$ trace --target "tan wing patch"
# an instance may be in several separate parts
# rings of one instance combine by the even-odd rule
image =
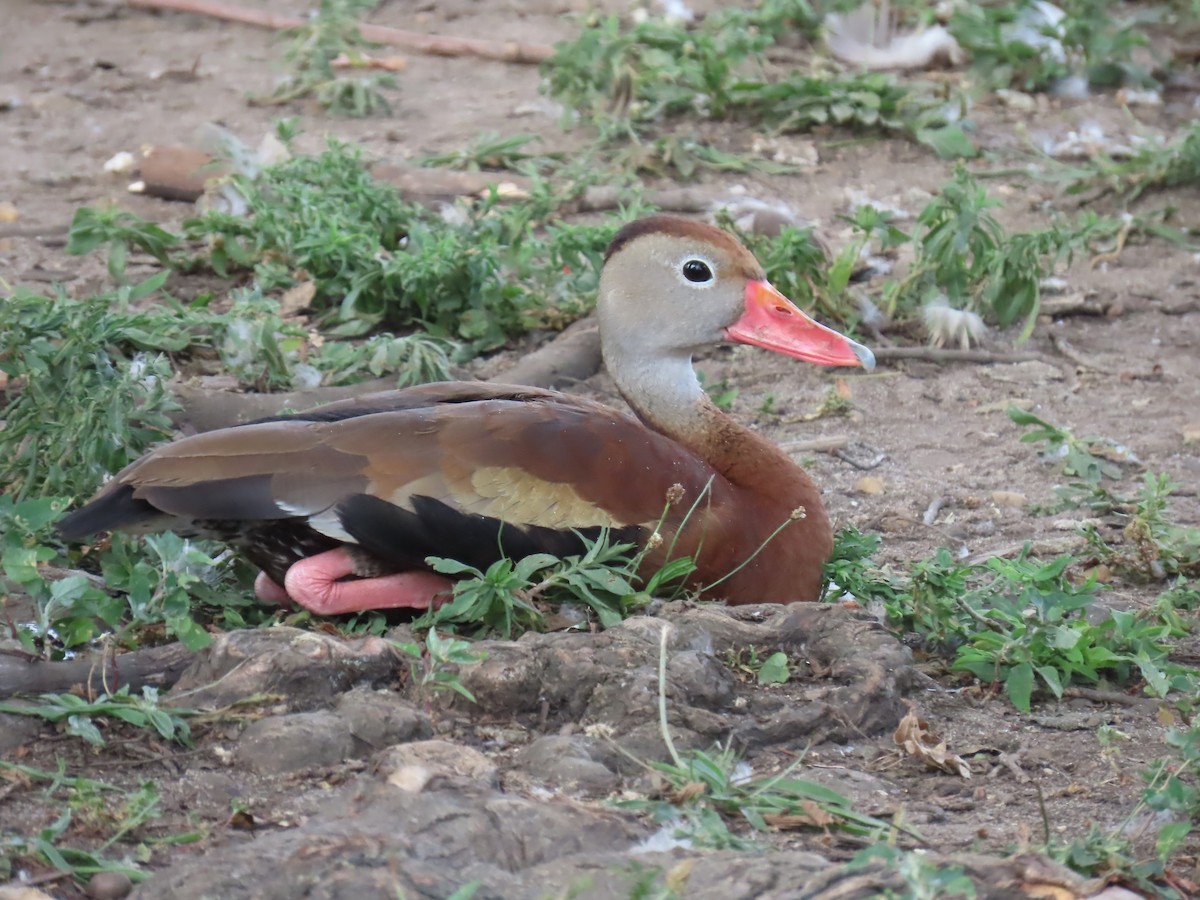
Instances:
[[[632,523],[619,522],[610,513],[580,496],[572,485],[543,480],[518,467],[480,467],[470,474],[470,487],[474,497],[455,498],[472,512],[497,518],[515,524],[527,524],[555,528],[599,526],[618,527]]]

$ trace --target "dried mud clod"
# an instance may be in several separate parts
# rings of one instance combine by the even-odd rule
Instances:
[[[254,721],[241,732],[233,752],[235,778],[278,775],[373,755],[371,768],[337,789],[321,788],[296,798],[296,807],[308,811],[295,827],[262,829],[251,842],[232,838],[200,861],[179,863],[140,888],[134,896],[221,897],[447,896],[467,881],[481,881],[482,896],[529,898],[561,895],[588,880],[588,897],[627,897],[637,882],[627,854],[645,838],[646,825],[630,814],[564,800],[564,795],[606,796],[666,754],[658,720],[660,641],[667,629],[665,691],[670,731],[677,746],[705,746],[731,737],[751,754],[774,744],[796,745],[893,729],[903,713],[902,695],[921,681],[905,648],[860,613],[812,605],[721,608],[672,603],[656,617],[635,617],[601,633],[527,634],[517,641],[482,641],[473,646],[488,656],[457,674],[476,699],[419,697],[384,640],[345,641],[286,628],[228,634],[220,639],[187,671],[178,688],[189,705],[223,706],[254,695],[276,695],[289,711]],[[730,854],[640,853],[636,859],[687,884],[688,897],[868,896],[892,886],[887,868],[847,871],[812,853],[781,852],[769,858]],[[757,693],[739,702],[739,682],[723,660],[729,651],[748,646],[779,648],[807,666],[785,693]],[[505,723],[533,738],[515,753],[495,755],[481,736],[497,723]],[[431,721],[417,701],[428,703],[433,718],[453,727],[457,740],[431,740]]]
[[[219,636],[183,674],[171,693],[171,701],[184,707],[219,709],[257,695],[279,695],[293,712],[330,706],[340,694],[359,684],[380,685],[394,681],[401,665],[389,643],[377,637],[345,641],[328,635],[288,627],[235,631]]]

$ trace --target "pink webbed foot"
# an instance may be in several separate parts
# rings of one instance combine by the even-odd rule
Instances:
[[[403,572],[385,576],[344,581],[338,580],[354,574],[355,566],[351,554],[343,547],[297,561],[288,571],[282,588],[261,573],[255,583],[256,594],[264,601],[282,603],[290,600],[320,615],[336,615],[374,609],[403,608],[426,609],[450,597],[454,585],[450,579],[428,572]]]
[[[257,575],[254,584],[255,595],[264,602],[282,605],[290,605],[292,600],[285,589],[279,585],[264,572],[260,571]]]

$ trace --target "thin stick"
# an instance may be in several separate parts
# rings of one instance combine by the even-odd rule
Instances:
[[[780,448],[790,453],[807,452],[832,452],[836,450],[846,448],[850,442],[849,437],[844,435],[823,437],[807,440],[799,440],[782,443]]]
[[[1050,339],[1052,344],[1058,352],[1081,368],[1097,372],[1111,372],[1111,370],[1092,362],[1072,345],[1067,339],[1055,333],[1050,333]]]
[[[513,63],[538,64],[554,55],[554,48],[549,45],[494,41],[424,34],[375,24],[360,23],[359,32],[365,40],[428,55],[455,57],[470,56]],[[134,8],[183,12],[276,30],[292,29],[306,24],[306,20],[300,17],[272,13],[209,0],[125,0],[128,6]]]
[[[68,223],[45,225],[0,225],[0,239],[15,238],[34,238],[49,237],[67,234],[71,228]]]
[[[1092,258],[1090,265],[1094,269],[1103,263],[1115,262],[1119,257],[1125,246],[1132,229],[1134,220],[1131,215],[1126,214],[1122,224],[1116,236],[1114,248],[1110,251],[1098,254]]]
[[[1141,706],[1147,706],[1153,703],[1152,698],[1141,696],[1134,696],[1082,686],[1072,686],[1063,689],[1063,696],[1067,697],[1084,699],[1099,703],[1108,703],[1132,707]]]
[[[983,350],[969,350],[923,347],[880,347],[873,352],[877,361],[905,359],[914,359],[942,363],[962,362],[983,363],[1010,363],[1045,360],[1044,355],[1034,352],[1020,352],[1000,353]]]

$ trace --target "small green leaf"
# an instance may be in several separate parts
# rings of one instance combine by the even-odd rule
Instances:
[[[977,150],[973,143],[959,126],[953,125],[948,125],[937,128],[921,128],[916,131],[915,137],[918,142],[930,147],[942,159],[971,158],[977,156]]]
[[[782,684],[787,682],[790,677],[789,661],[787,655],[782,652],[774,652],[764,661],[759,671],[757,680],[759,684]]]
[[[1026,661],[1011,668],[1005,679],[1006,690],[1015,707],[1021,711],[1028,713],[1031,707],[1031,699],[1034,671],[1032,666]]]
[[[93,721],[85,715],[73,715],[68,718],[67,723],[66,733],[81,737],[94,746],[101,747],[105,746],[105,742],[99,730]]]

